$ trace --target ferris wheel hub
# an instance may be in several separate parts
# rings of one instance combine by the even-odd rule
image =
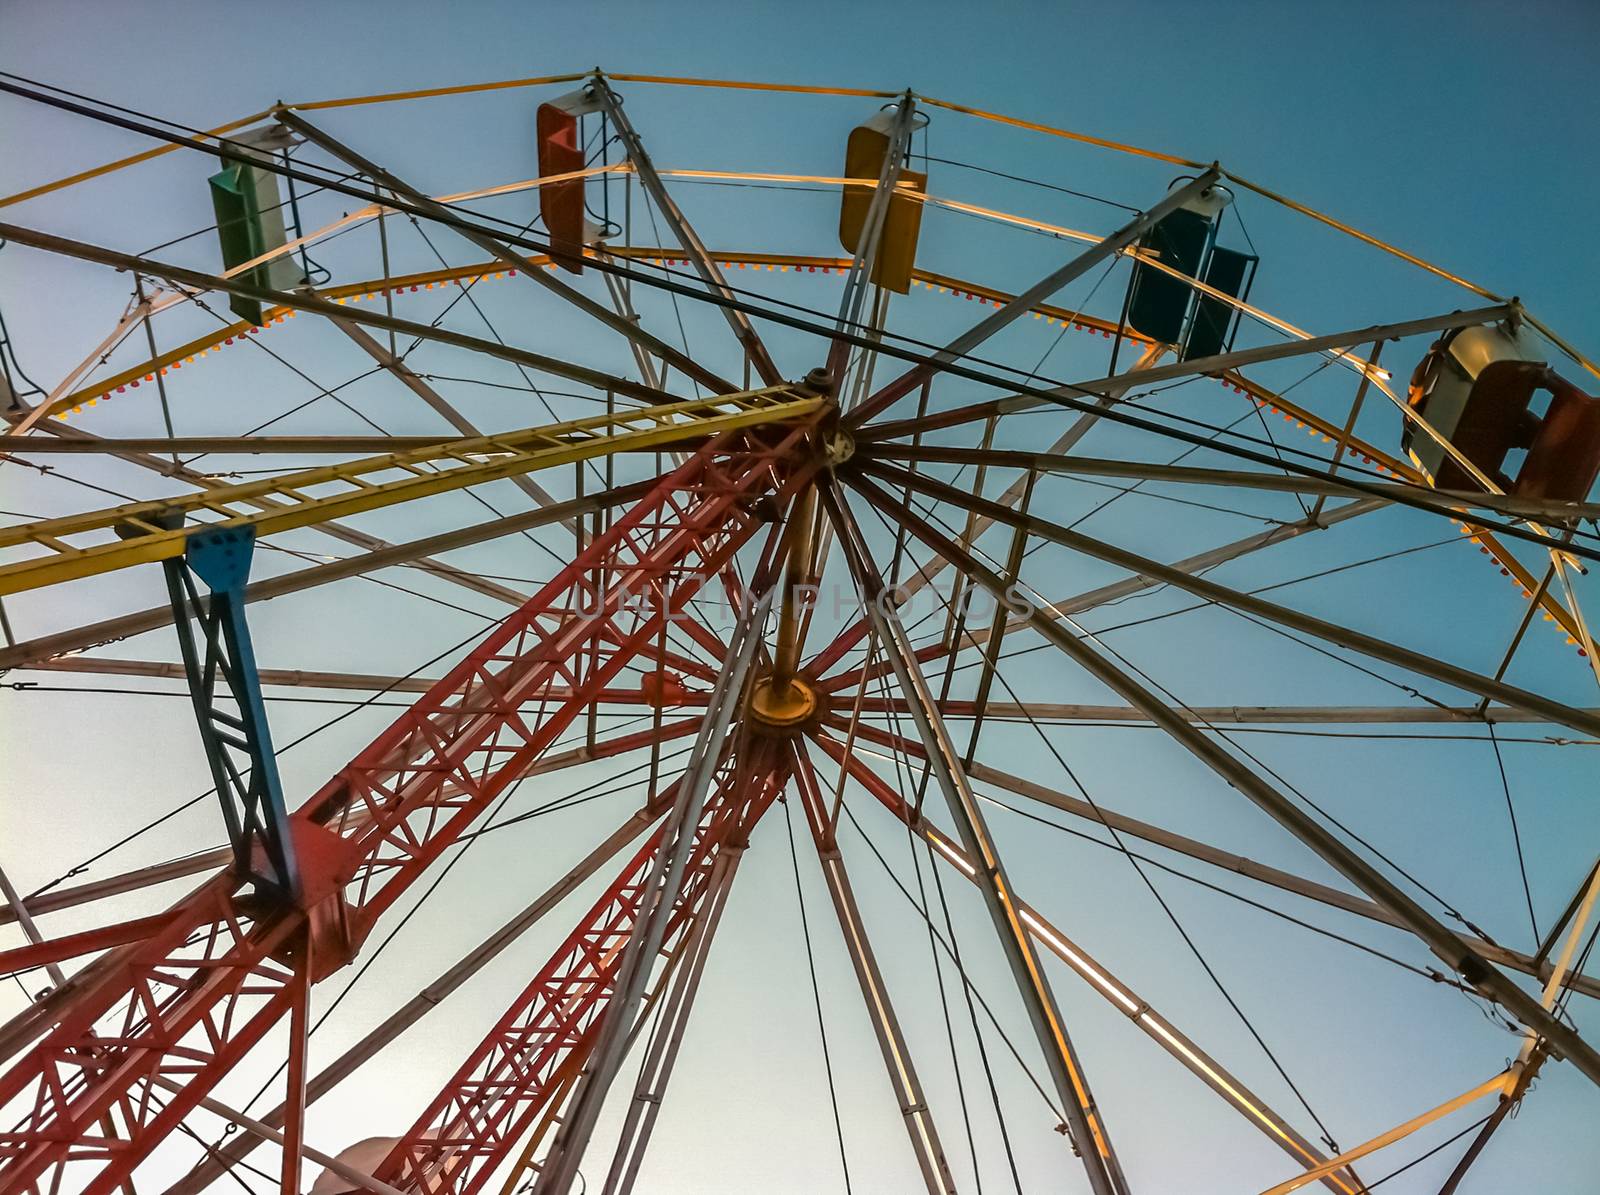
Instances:
[[[823,442],[823,453],[830,466],[837,467],[847,462],[853,457],[856,447],[855,439],[849,431],[840,428],[833,431]]]
[[[789,731],[806,724],[822,711],[824,703],[819,692],[811,681],[802,677],[793,677],[784,683],[769,673],[757,681],[750,698],[749,711],[752,721],[758,729],[771,733]]]

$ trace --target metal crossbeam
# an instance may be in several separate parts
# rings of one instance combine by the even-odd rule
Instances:
[[[46,550],[46,554],[0,566],[0,595],[180,555],[188,538],[200,530],[252,526],[259,537],[470,486],[621,451],[640,450],[772,422],[803,418],[818,411],[824,401],[789,386],[603,415],[519,431],[452,441],[180,496],[0,529],[0,549],[29,545]],[[147,533],[136,539],[78,547],[65,542],[72,537],[108,532],[129,525]],[[174,511],[215,513],[221,521],[170,529],[155,521]],[[264,498],[274,504],[264,512],[253,505]],[[310,490],[333,488],[315,496]]]

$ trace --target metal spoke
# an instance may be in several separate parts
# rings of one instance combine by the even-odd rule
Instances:
[[[970,778],[1001,788],[1069,814],[1272,887],[1387,926],[1405,929],[1399,917],[1372,901],[1116,811],[976,761],[969,769]],[[1552,964],[1540,954],[1531,955],[1462,935],[1458,937],[1495,963],[1546,981],[1553,972]],[[854,727],[855,738],[919,759],[926,753],[921,744],[869,723],[858,723]],[[1571,978],[1572,991],[1600,999],[1600,978],[1577,974]],[[824,721],[829,729],[844,733],[851,725],[836,715]]]
[[[1260,1131],[1304,1166],[1323,1163],[1326,1157],[1236,1077],[1018,895],[1017,903],[1024,925],[1035,940],[1075,971],[1097,993],[1239,1112]],[[979,873],[970,856],[910,805],[862,761],[829,734],[817,734],[816,742],[886,809],[934,848],[934,854],[972,883],[982,886]],[[1324,1180],[1331,1190],[1346,1195],[1363,1190],[1352,1174],[1340,1173]]]
[[[653,199],[690,260],[709,288],[728,299],[736,297],[703,242],[668,192],[640,138],[624,111],[622,99],[607,84],[603,75],[597,72],[591,84],[611,125],[621,139],[643,186]],[[767,386],[777,384],[782,378],[749,318],[744,312],[730,305],[721,309],[756,373]]]
[[[1472,693],[1491,698],[1592,735],[1600,735],[1600,718],[1538,694],[1464,669],[1429,656],[1189,574],[1035,516],[1024,516],[961,490],[891,466],[867,466],[870,471],[897,485],[906,485],[965,509],[977,509],[1013,526],[1026,526],[1032,534],[1234,609],[1251,614]],[[893,516],[928,531],[935,539],[924,539],[931,547],[941,542],[960,552],[963,559],[972,560],[970,555],[927,525],[905,506],[870,481],[859,479],[876,504]],[[1029,610],[1027,620],[1059,630],[1059,626]]]
[[[736,710],[744,697],[748,675],[772,596],[770,589],[746,612],[734,629],[724,667],[711,697],[645,885],[647,903],[635,919],[620,964],[620,972],[596,1040],[535,1185],[535,1195],[564,1195],[574,1180],[603,1103],[621,1065],[635,1014],[644,995],[652,962],[659,951],[678,895],[705,801],[728,748],[725,738]],[[729,765],[742,772],[737,756]]]
[[[1467,983],[1502,1006],[1527,1027],[1541,1033],[1588,1078],[1600,1086],[1600,1053],[1444,926],[1347,845],[1300,808],[1289,797],[1207,737],[1132,676],[1056,622],[1041,619],[1030,609],[1027,618],[1033,628],[1122,698],[1143,711],[1182,746],[1390,912]],[[967,574],[1000,599],[1006,590],[1000,577],[864,478],[860,483],[877,506],[899,519],[933,550],[950,554]],[[1515,690],[1515,704],[1557,716],[1556,720],[1591,732],[1600,722],[1524,690]],[[1496,696],[1506,700],[1508,686],[1490,685],[1485,678],[1475,678],[1475,683],[1460,686],[1479,692],[1494,690]],[[1182,577],[1186,585],[1198,584],[1194,578]]]
[[[1319,496],[1358,496],[1375,492],[1412,496],[1457,506],[1462,512],[1475,507],[1513,516],[1562,521],[1600,518],[1600,505],[1535,499],[1475,491],[1446,490],[1403,482],[1372,482],[1359,491],[1335,476],[1289,476],[1274,473],[1217,469],[1132,460],[1085,457],[1055,453],[874,442],[860,446],[858,458],[901,462],[982,465],[1055,474],[1125,478]]]
[[[288,108],[277,111],[278,120],[434,218],[443,218],[446,224],[484,251],[515,268],[520,275],[554,293],[629,340],[640,343],[675,368],[719,394],[739,389],[690,357],[543,270],[529,268],[527,260],[495,236],[461,220],[457,214],[337,140]]]
[[[915,659],[905,629],[892,607],[880,600],[885,587],[835,486],[829,483],[821,492],[856,584],[904,694],[912,700],[911,716],[928,750],[928,760],[957,824],[966,850],[977,861],[983,896],[1045,1058],[1091,1185],[1097,1195],[1126,1195],[1127,1186],[1043,970],[1015,905],[1011,887],[957,753]]]
[[[1488,323],[1512,317],[1517,308],[1503,304],[1466,311],[1458,311],[1433,317],[1383,325],[1377,325],[1311,338],[1171,363],[1052,388],[1036,393],[1020,393],[939,413],[933,417],[938,426],[949,426],[1032,409],[1048,403],[1052,398],[1097,397],[1108,385],[1125,383],[1137,387],[1184,378],[1227,373],[1252,364],[1285,359],[1333,350],[1343,350],[1366,343]],[[909,434],[916,429],[910,420],[881,424],[864,433],[864,438],[891,438]]]
[[[917,114],[914,96],[908,91],[897,98],[895,116],[887,141],[883,163],[870,200],[847,276],[826,365],[827,372],[838,394],[842,386],[851,341],[845,335],[860,325],[867,287],[870,283],[893,198],[902,172]]]
[[[627,1195],[632,1191],[652,1135],[715,935],[728,900],[735,874],[746,848],[743,842],[724,843],[707,884],[711,891],[687,941],[677,948],[669,964],[675,969],[661,1015],[640,1070],[602,1195]]]
[[[795,779],[840,928],[924,1182],[931,1195],[955,1195],[956,1187],[904,1035],[873,952],[835,835],[836,824],[826,808],[824,795],[812,764],[800,740],[791,744]]]
[[[925,382],[943,365],[960,359],[1065,286],[1097,266],[1123,252],[1156,223],[1220,179],[1220,169],[1214,165],[1194,179],[1163,197],[1160,201],[1109,236],[1051,272],[951,342],[923,364],[909,370],[877,392],[848,417],[852,427],[861,425]],[[1132,384],[1142,384],[1145,379],[1138,374],[1126,375]],[[1112,385],[1120,380],[1115,376],[1106,382]]]

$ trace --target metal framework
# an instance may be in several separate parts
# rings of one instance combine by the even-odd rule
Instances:
[[[216,530],[191,537],[183,558],[167,558],[163,565],[187,680],[215,789],[220,799],[233,855],[233,870],[276,898],[292,901],[299,895],[299,869],[248,625],[244,615],[244,594],[254,547],[253,528]],[[210,587],[203,604],[195,582],[196,576]]]
[[[1060,1122],[1051,1166],[1099,1195],[1154,1190],[1116,1120],[1149,1111],[1094,1094],[1121,1084],[1116,1052],[1068,1033],[1080,982],[1169,1058],[1296,1167],[1269,1195],[1315,1184],[1348,1195],[1367,1189],[1353,1164],[1492,1093],[1500,1100],[1445,1187],[1452,1192],[1546,1065],[1566,1064],[1600,1086],[1600,1055],[1565,1006],[1600,989],[1584,968],[1600,886],[1594,867],[1529,952],[1436,914],[1394,862],[1306,803],[1232,733],[1271,728],[1423,725],[1441,734],[1547,727],[1552,745],[1600,741],[1600,711],[1511,668],[1538,611],[1592,658],[1596,654],[1570,567],[1600,554],[1585,527],[1600,507],[1430,486],[1418,471],[1359,432],[1383,343],[1505,319],[1531,322],[1583,368],[1594,368],[1519,307],[1222,169],[1100,141],[1100,146],[1197,171],[1106,234],[1081,232],[902,185],[915,131],[931,110],[1005,119],[909,92],[830,92],[886,101],[887,153],[876,179],[658,167],[617,85],[758,86],[595,73],[491,85],[497,89],[578,83],[626,160],[438,198],[336,138],[306,112],[477,88],[287,106],[195,136],[0,79],[0,90],[163,140],[162,148],[0,201],[15,205],[179,148],[244,161],[228,134],[269,119],[303,137],[308,153],[260,169],[369,204],[218,274],[0,223],[9,243],[138,274],[139,294],[107,338],[38,402],[6,410],[0,470],[74,468],[110,458],[167,479],[161,496],[0,528],[0,596],[27,595],[161,561],[171,602],[13,637],[9,616],[0,665],[46,676],[186,679],[227,828],[225,846],[26,896],[0,874],[1,920],[24,934],[0,970],[47,973],[51,985],[0,1028],[0,1194],[133,1191],[151,1157],[206,1114],[236,1126],[166,1190],[197,1195],[270,1142],[284,1195],[304,1190],[307,1159],[372,1195],[473,1195],[485,1189],[624,1194],[638,1183],[734,882],[764,816],[782,801],[799,805],[918,1179],[931,1195],[975,1188],[982,1168],[962,1091],[971,1165],[947,1148],[948,1092],[884,966],[848,865],[871,836],[854,809],[881,808],[920,860],[978,889],[1010,985],[967,973],[951,919],[924,928],[954,958],[961,994],[1021,1010],[1035,1040],[1009,1046]],[[1279,1107],[1166,998],[1161,1012],[1056,923],[1087,905],[1072,869],[1021,879],[982,785],[1067,816],[1138,868],[1173,857],[1309,903],[1374,932],[1443,966],[1400,965],[1497,1006],[1522,1035],[1519,1057],[1490,1080],[1348,1150]],[[1271,341],[1188,361],[1115,318],[1050,302],[1093,271],[1152,261],[1150,230],[1227,181],[1469,289],[1491,305],[1317,336],[1160,265],[1273,331]],[[560,877],[334,1060],[316,1068],[310,1045],[318,985],[347,966],[454,847],[501,828],[493,816],[525,779],[643,755],[636,808]],[[1290,542],[1308,548],[1378,511],[1427,529],[1454,521],[1522,592],[1522,622],[1496,669],[1349,625],[1204,574]],[[177,435],[105,438],[63,420],[145,381],[166,389],[198,357],[300,315],[402,385],[456,435]],[[1410,704],[1186,705],[1078,619],[1159,590],[1294,637],[1344,665],[1355,656],[1404,677]],[[621,856],[625,861],[405,1129],[359,1162],[305,1145],[310,1110]],[[438,675],[257,666],[245,606],[343,581],[406,576],[496,605],[486,630]],[[1055,728],[1091,724],[1151,731],[1254,804],[1355,891],[1090,800]],[[915,267],[912,284],[996,308],[951,339],[909,335],[872,278],[891,204],[902,199],[1078,243],[1075,254],[1016,293]],[[1288,520],[1174,560],[1083,530],[1040,500],[1044,485],[1177,486],[1162,498],[1316,499]],[[866,204],[850,257],[713,250],[666,181],[823,184]],[[392,314],[397,295],[512,275],[626,343],[637,379],[519,346],[500,337]],[[584,245],[606,299],[551,272],[574,255],[465,204],[528,190],[590,185],[641,189],[676,243]],[[407,273],[374,277],[288,292],[258,286],[251,267],[395,212],[450,230],[489,260]],[[392,723],[309,796],[284,791],[265,706],[281,688],[362,693],[402,707]],[[469,355],[581,386],[606,413],[486,434],[451,387],[374,331]],[[1315,453],[1197,433],[1194,420],[1148,401],[1155,388],[1206,379],[1318,437]],[[1092,360],[1071,384],[980,358],[1025,318],[1139,347],[1132,368]],[[742,390],[687,342],[650,330],[657,296],[716,307],[746,368]],[[1359,388],[1330,413],[1243,372],[1314,355],[1360,372]],[[209,291],[263,304],[261,326],[227,325],[157,353],[153,323]],[[449,494],[475,496],[495,517],[392,541],[351,522]],[[198,874],[208,878],[166,908],[51,937],[37,919]],[[541,583],[441,560],[440,555],[534,535],[559,566]],[[232,1108],[217,1092],[283,1031],[283,1099],[265,1114]],[[837,312],[782,303],[736,279],[748,269],[842,276]],[[207,454],[350,458],[248,480],[194,467]],[[1032,731],[1072,784],[985,762],[1004,725],[1007,744]],[[180,661],[75,654],[171,623]],[[1104,425],[1176,460],[1077,455],[1078,443]],[[1078,593],[1047,600],[1043,547],[1098,570]],[[1044,647],[1073,671],[1031,697],[1014,656]],[[305,566],[249,582],[252,549],[275,535]],[[150,355],[113,372],[96,366],[141,329]],[[502,513],[481,492],[509,481],[534,508]],[[315,530],[355,553],[326,559],[289,533]],[[940,792],[955,830],[942,830],[923,802],[930,785]],[[1543,581],[1513,550],[1531,543],[1549,558]],[[824,576],[853,599],[819,615]],[[1118,705],[1077,697],[1078,678],[1114,692]],[[1034,434],[1059,407],[1074,418]]]

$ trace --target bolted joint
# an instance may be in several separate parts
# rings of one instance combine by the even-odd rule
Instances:
[[[825,459],[830,468],[837,468],[848,462],[854,455],[856,448],[856,442],[850,431],[842,427],[836,427],[823,439],[822,450]]]

